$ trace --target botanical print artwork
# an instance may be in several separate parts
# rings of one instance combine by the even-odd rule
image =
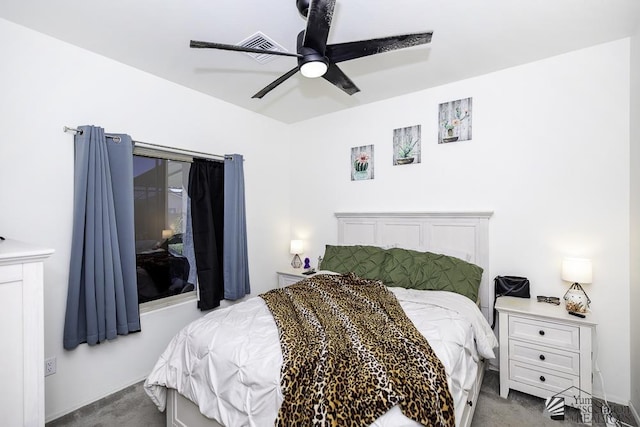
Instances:
[[[440,104],[439,107],[439,132],[438,143],[448,143],[457,141],[472,140],[472,97]]]
[[[421,162],[421,125],[415,125],[409,127],[394,129],[393,134],[393,165],[403,165],[417,163]]]
[[[374,179],[374,168],[373,163],[374,149],[374,145],[366,145],[368,146],[353,147],[351,150],[351,181],[360,180]]]

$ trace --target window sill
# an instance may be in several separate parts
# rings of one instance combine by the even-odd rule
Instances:
[[[151,312],[159,309],[181,304],[185,302],[197,300],[197,296],[195,291],[192,291],[181,294],[168,297],[139,304],[139,308],[140,314]]]

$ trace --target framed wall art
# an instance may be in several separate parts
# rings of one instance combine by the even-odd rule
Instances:
[[[472,97],[440,104],[439,107],[439,130],[438,143],[449,143],[459,141],[472,140]]]
[[[355,147],[351,148],[351,181],[374,179],[374,145],[367,145],[365,146]]]
[[[408,127],[395,129],[393,131],[393,165],[404,165],[421,163],[421,124]]]

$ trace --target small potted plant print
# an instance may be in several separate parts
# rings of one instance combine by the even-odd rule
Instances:
[[[453,142],[458,140],[458,137],[456,133],[456,129],[461,125],[462,121],[468,118],[469,114],[468,110],[461,111],[460,107],[456,107],[451,120],[446,120],[441,123],[445,131],[445,137],[443,138],[443,142]]]
[[[414,160],[413,154],[414,148],[419,140],[418,138],[415,138],[411,135],[406,135],[402,143],[398,146],[398,150],[396,163],[401,165],[406,164],[411,164]]]
[[[365,152],[361,152],[356,158],[354,162],[354,168],[355,172],[354,175],[356,179],[366,179],[369,165],[369,155]]]

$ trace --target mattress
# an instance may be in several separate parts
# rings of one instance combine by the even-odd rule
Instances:
[[[280,391],[280,372],[282,357],[276,324],[262,298],[254,297],[242,303],[214,311],[183,328],[172,340],[159,359],[145,382],[145,391],[162,412],[166,406],[166,388],[172,388],[196,404],[202,414],[226,426],[259,427],[273,425],[282,399]],[[497,345],[497,339],[476,305],[466,297],[446,291],[426,291],[398,288],[389,288],[395,295],[409,318],[427,339],[444,366],[455,406],[456,420],[460,420],[468,394],[476,377],[480,358],[495,358],[493,350]],[[373,427],[416,427],[421,425],[404,416],[397,406],[374,422]]]

